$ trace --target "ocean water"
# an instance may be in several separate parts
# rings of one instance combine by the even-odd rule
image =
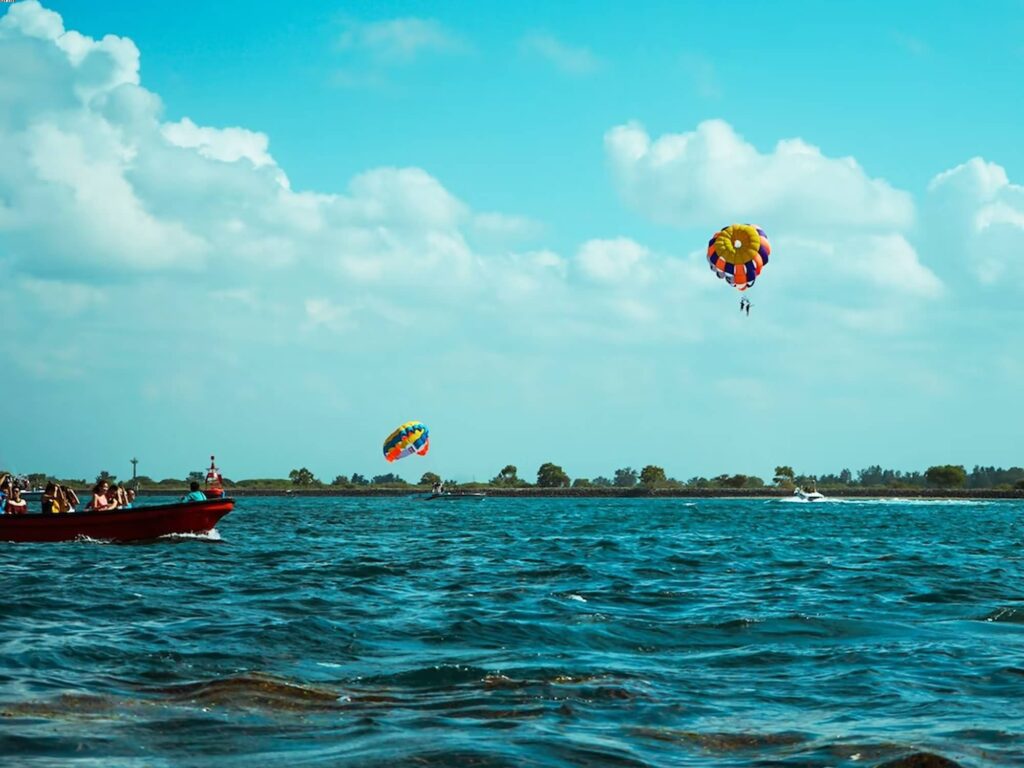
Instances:
[[[0,546],[0,764],[32,766],[459,766],[874,766],[922,750],[970,766],[1024,765],[1024,503],[855,500],[811,505],[772,500],[485,499],[481,502],[425,502],[410,498],[370,499],[244,498],[212,535],[129,545],[90,542]]]

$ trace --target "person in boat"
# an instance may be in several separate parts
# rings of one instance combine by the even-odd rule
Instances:
[[[133,508],[136,497],[136,491],[133,489],[128,489],[126,492],[126,502],[122,508],[129,509]]]
[[[75,491],[67,485],[58,485],[58,500],[61,513],[74,513],[81,502]]]
[[[208,499],[200,488],[200,484],[196,481],[192,481],[190,484],[190,492],[181,498],[182,503],[183,502],[206,501]]]
[[[120,497],[121,489],[119,485],[113,482],[109,487],[107,495],[108,501],[108,510],[121,508],[121,499]]]
[[[5,474],[0,477],[0,515],[6,511],[6,502],[11,496],[13,484],[10,474]]]
[[[46,484],[44,491],[40,498],[40,512],[43,514],[55,514],[60,512],[60,486],[52,481]]]
[[[27,502],[21,498],[21,490],[16,484],[12,489],[10,498],[6,501],[6,514],[13,515],[19,515],[26,514],[27,510]]]
[[[111,502],[109,495],[110,485],[105,481],[98,481],[94,487],[92,493],[92,497],[85,508],[90,511],[104,511],[116,508]]]

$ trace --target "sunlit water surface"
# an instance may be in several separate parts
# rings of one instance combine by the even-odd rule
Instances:
[[[481,502],[429,502],[413,499],[243,499],[212,536],[127,545],[86,542],[37,545],[0,544],[0,752],[7,764],[125,766],[342,765],[619,766],[875,765],[914,751],[928,751],[970,765],[1024,765],[1024,504],[1013,502],[852,501],[806,505],[768,500],[485,499]]]

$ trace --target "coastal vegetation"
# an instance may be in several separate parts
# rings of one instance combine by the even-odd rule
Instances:
[[[1024,467],[1003,468],[975,466],[969,472],[963,465],[936,465],[921,471],[902,472],[873,465],[854,472],[844,469],[839,472],[817,475],[797,472],[789,465],[777,465],[770,482],[751,474],[722,474],[711,477],[695,476],[683,480],[667,476],[664,468],[649,463],[638,470],[628,466],[613,470],[610,478],[603,476],[573,478],[558,464],[546,462],[538,468],[532,481],[520,476],[519,468],[512,464],[505,465],[488,481],[458,482],[427,471],[416,480],[407,480],[393,472],[366,477],[362,473],[338,474],[329,483],[320,479],[306,467],[292,469],[285,478],[224,479],[224,487],[241,491],[281,492],[297,491],[336,491],[426,489],[443,480],[446,487],[480,490],[541,489],[575,489],[583,492],[600,489],[634,490],[639,493],[653,490],[736,491],[773,489],[791,491],[796,488],[814,488],[823,492],[882,490],[973,490],[1024,491]],[[150,492],[175,492],[187,487],[190,481],[203,481],[205,473],[193,471],[180,478],[155,479],[146,475],[121,479],[122,483]],[[94,478],[59,478],[43,473],[29,473],[21,476],[30,487],[39,488],[51,481],[84,491],[100,480],[113,484],[119,477],[103,469]]]

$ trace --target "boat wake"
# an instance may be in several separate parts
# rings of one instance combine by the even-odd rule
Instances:
[[[214,528],[207,532],[203,533],[171,533],[160,536],[159,539],[170,540],[193,540],[218,541],[223,541],[221,534]]]
[[[117,543],[109,539],[102,539],[94,538],[84,534],[80,534],[70,541],[76,543],[99,544],[110,544]]]
[[[833,503],[851,505],[867,505],[930,506],[938,505],[951,506],[985,506],[1001,500],[977,499],[961,499],[914,497],[888,497],[884,498],[859,497],[855,498],[829,498],[821,500]],[[777,501],[794,502],[800,502],[801,500],[788,497]]]

